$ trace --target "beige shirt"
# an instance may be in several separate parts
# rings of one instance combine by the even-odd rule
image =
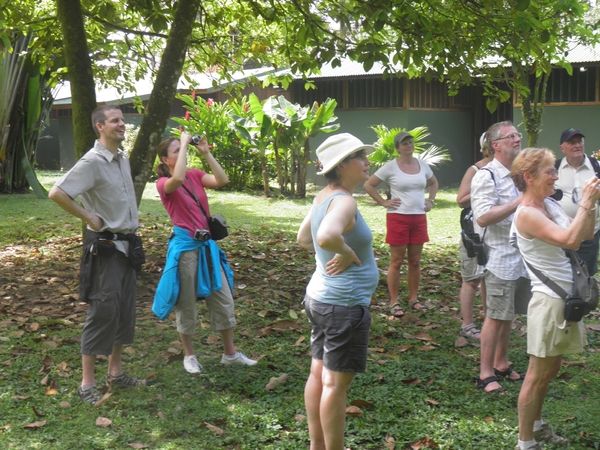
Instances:
[[[104,223],[100,231],[106,231],[117,232],[126,234],[135,232],[139,226],[137,206],[129,161],[123,151],[119,150],[116,156],[96,140],[94,147],[83,156],[70,171],[55,184],[73,199],[80,197],[84,208],[102,218]],[[127,255],[128,241],[115,241],[117,248]]]
[[[588,179],[592,178],[595,174],[588,156],[580,167],[576,169],[569,165],[566,158],[562,158],[558,172],[558,179],[555,183],[555,189],[560,189],[563,193],[563,197],[559,203],[564,211],[569,217],[574,218],[582,198],[582,190],[583,186]],[[600,227],[598,216],[598,207],[595,212],[595,227],[594,232],[598,231]]]

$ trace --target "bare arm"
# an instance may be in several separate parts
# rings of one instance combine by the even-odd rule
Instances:
[[[187,170],[187,154],[188,146],[191,141],[191,135],[186,132],[182,132],[180,140],[180,147],[177,159],[171,176],[164,184],[164,190],[165,194],[170,194],[179,188],[184,182]]]
[[[345,242],[343,234],[354,226],[357,211],[356,202],[352,197],[344,195],[334,199],[331,203],[328,211],[320,225],[316,235],[316,239],[320,247],[327,251],[335,253],[334,257],[326,264],[326,271],[328,275],[337,275],[347,269],[353,262],[360,266],[361,262],[358,258],[355,253]]]
[[[393,198],[389,200],[384,200],[376,189],[381,183],[383,181],[373,174],[363,185],[363,189],[375,200],[377,204],[386,208],[395,208],[401,205],[401,201],[397,198]]]
[[[210,152],[207,141],[203,139],[196,147],[207,162],[211,170],[212,174],[206,174],[202,179],[202,183],[204,187],[213,188],[221,187],[229,183],[227,175],[221,166]]]
[[[102,227],[104,223],[103,219],[95,214],[88,211],[76,202],[64,191],[59,187],[53,186],[49,193],[49,198],[55,202],[64,210],[70,214],[81,219],[87,223],[92,230],[99,231]]]
[[[433,174],[427,181],[427,185],[429,194],[428,200],[426,202],[425,208],[425,212],[429,212],[432,208],[439,186],[437,179]]]
[[[461,181],[458,191],[456,200],[460,208],[465,208],[470,207],[471,197],[471,183],[476,171],[472,166],[467,169]]]
[[[303,248],[310,251],[314,252],[314,244],[312,239],[311,226],[312,207],[301,224],[297,234],[297,243]]]

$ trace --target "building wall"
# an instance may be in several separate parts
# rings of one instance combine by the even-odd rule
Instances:
[[[600,127],[598,127],[598,119],[600,116],[600,105],[574,105],[570,106],[546,106],[544,110],[542,126],[542,131],[539,136],[537,146],[552,149],[557,157],[563,157],[559,147],[559,141],[561,133],[566,129],[572,127],[579,129],[585,135],[586,153],[590,154],[600,149]],[[525,135],[525,128],[522,123],[522,113],[520,108],[514,108],[514,122],[518,127],[519,131]],[[523,148],[528,144],[524,136]]]
[[[440,166],[433,171],[441,186],[446,187],[459,184],[466,169],[472,164],[471,133],[472,114],[468,112],[411,110],[402,109],[388,110],[338,111],[336,115],[341,126],[337,133],[349,132],[368,144],[373,144],[377,139],[376,133],[369,127],[382,124],[389,128],[400,127],[410,129],[427,125],[431,134],[426,140],[432,144],[446,147],[450,151],[452,162]],[[315,175],[314,165],[310,165],[309,170],[309,180],[319,185],[325,185],[324,177]],[[315,138],[311,140],[311,149],[315,149],[331,134],[321,134]]]

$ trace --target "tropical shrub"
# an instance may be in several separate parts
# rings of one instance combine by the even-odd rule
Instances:
[[[414,152],[414,156],[424,161],[431,167],[436,167],[452,160],[448,149],[434,145],[424,140],[430,135],[427,126],[417,127],[411,130],[407,130],[404,128],[395,128],[389,129],[383,125],[371,126],[379,138],[374,144],[375,150],[369,157],[373,169],[377,169],[398,156],[395,149],[394,142],[394,137],[400,132],[406,131],[413,136],[415,148]]]
[[[237,190],[241,190],[247,187],[255,188],[260,181],[261,168],[258,151],[245,142],[240,140],[232,127],[232,120],[230,115],[233,111],[244,113],[245,98],[240,101],[233,98],[222,103],[190,95],[182,95],[178,97],[184,102],[184,106],[187,111],[185,118],[171,118],[185,130],[194,135],[206,136],[207,140],[212,147],[211,151],[227,173],[230,181],[227,188]],[[189,159],[190,165],[206,171],[211,171],[206,161],[194,152]],[[172,129],[173,134],[179,137],[181,132],[179,129]]]

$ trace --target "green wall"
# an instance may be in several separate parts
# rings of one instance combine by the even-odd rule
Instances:
[[[465,171],[473,162],[471,157],[472,153],[471,144],[472,139],[471,130],[472,117],[470,112],[429,111],[413,110],[367,110],[363,111],[340,111],[335,113],[341,126],[335,134],[345,132],[353,134],[367,144],[376,142],[377,136],[370,126],[382,124],[389,128],[400,127],[410,129],[420,126],[427,125],[431,134],[427,140],[433,144],[446,147],[451,152],[452,162],[433,170],[441,185],[446,187],[459,184]],[[310,165],[309,170],[309,179],[319,185],[323,185],[325,178],[315,175],[314,165]],[[311,148],[315,150],[329,135],[323,133],[311,141]]]
[[[600,149],[600,128],[597,123],[600,117],[600,105],[578,105],[576,106],[545,106],[544,111],[542,125],[542,131],[539,136],[537,146],[548,148],[554,151],[557,158],[563,156],[559,146],[559,141],[561,133],[566,129],[572,127],[579,129],[585,135],[586,153],[590,154]],[[514,108],[514,123],[523,134],[525,134],[525,128],[522,123],[522,114],[520,108]],[[523,148],[528,144],[524,137]]]

